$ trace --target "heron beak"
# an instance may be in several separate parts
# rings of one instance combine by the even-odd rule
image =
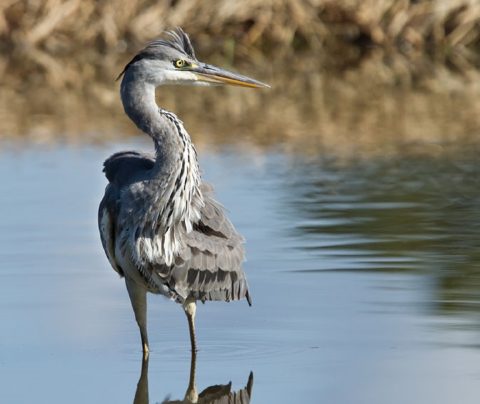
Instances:
[[[211,65],[201,63],[193,66],[190,70],[197,76],[198,81],[215,84],[224,84],[255,88],[270,88],[270,85],[261,82],[245,76]]]

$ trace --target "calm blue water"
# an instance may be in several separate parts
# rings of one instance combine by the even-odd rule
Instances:
[[[232,220],[247,239],[248,260],[245,265],[254,299],[251,309],[245,302],[200,304],[197,313],[198,343],[197,390],[231,381],[233,390],[243,389],[252,370],[254,377],[252,403],[477,403],[480,399],[480,168],[473,152],[439,158],[427,157],[360,160],[341,164],[332,158],[292,156],[273,151],[251,153],[231,148],[217,151],[200,150],[204,177],[216,186],[218,198],[228,209]],[[105,185],[100,163],[112,152],[125,149],[150,149],[148,141],[134,139],[131,143],[94,146],[3,146],[0,153],[0,403],[132,403],[141,371],[141,350],[137,328],[124,285],[105,259],[96,229],[97,207]],[[159,296],[149,297],[149,329],[151,350],[148,373],[149,403],[162,402],[166,397],[182,400],[189,381],[190,354],[187,322],[181,308]]]

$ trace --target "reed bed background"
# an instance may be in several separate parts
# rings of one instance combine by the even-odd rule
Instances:
[[[380,153],[390,150],[416,150],[420,144],[434,151],[448,149],[459,143],[476,144],[480,128],[478,115],[480,51],[480,2],[472,0],[337,0],[259,0],[210,2],[187,0],[152,1],[34,0],[3,0],[0,5],[0,137],[44,141],[61,138],[71,141],[98,140],[136,131],[123,115],[114,78],[137,49],[166,29],[180,25],[192,36],[199,58],[247,73],[272,84],[273,90],[266,92],[243,91],[227,89],[161,89],[161,103],[184,118],[197,143],[216,141],[220,143],[247,142],[251,145],[268,146],[281,143],[285,147],[305,150],[335,148],[337,153],[349,154],[360,148]]]

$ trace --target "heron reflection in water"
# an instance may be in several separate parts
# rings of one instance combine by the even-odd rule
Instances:
[[[231,301],[245,298],[251,304],[246,277],[242,269],[244,257],[243,239],[226,216],[222,207],[213,197],[212,187],[202,182],[196,151],[182,121],[174,114],[159,107],[155,100],[155,87],[166,84],[219,85],[227,84],[255,88],[268,87],[268,85],[244,76],[198,61],[188,35],[181,28],[167,33],[166,38],[153,41],[137,54],[125,67],[121,74],[121,99],[126,113],[139,129],[152,138],[155,149],[154,155],[131,151],[116,153],[104,162],[104,171],[109,182],[99,208],[99,229],[104,250],[114,270],[124,278],[133,309],[140,331],[144,356],[148,356],[149,348],[147,332],[147,292],[164,295],[182,305],[188,320],[192,351],[196,351],[195,328],[196,301]]]
[[[253,386],[253,372],[250,373],[245,387],[236,391],[232,391],[232,382],[225,385],[213,385],[204,389],[202,392],[198,393],[196,386],[196,353],[192,350],[190,373],[188,386],[183,400],[171,400],[167,397],[161,404],[190,404],[194,403],[199,404],[249,404],[251,399]],[[149,404],[148,375],[148,365],[149,361],[147,357],[142,361],[141,374],[137,386],[133,404]]]

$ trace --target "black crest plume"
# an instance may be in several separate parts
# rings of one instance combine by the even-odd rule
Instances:
[[[117,82],[123,75],[130,65],[142,59],[155,59],[158,54],[159,48],[163,46],[167,46],[180,52],[195,60],[196,60],[195,52],[189,37],[179,26],[175,29],[164,33],[168,38],[162,39],[157,39],[152,41],[133,58],[124,68],[116,79]]]

